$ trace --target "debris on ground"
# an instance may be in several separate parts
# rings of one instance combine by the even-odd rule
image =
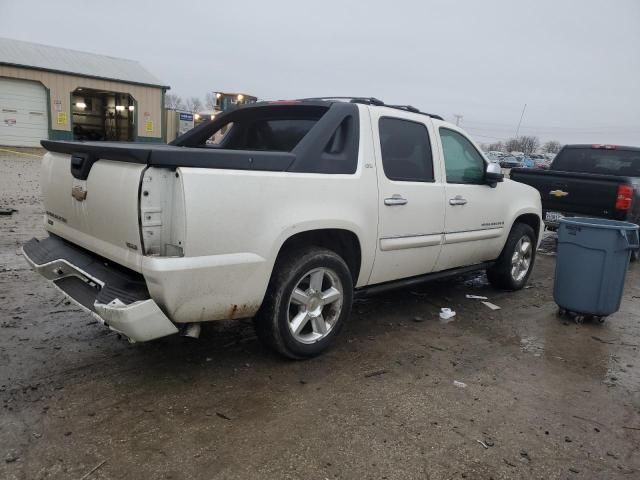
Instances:
[[[364,376],[365,378],[369,378],[382,375],[388,373],[388,370],[382,369],[383,370],[378,370],[371,372],[365,374]]]
[[[482,441],[480,440],[476,440],[476,442],[483,446],[486,450],[487,449],[490,447]]]
[[[469,299],[487,300],[488,300],[488,297],[484,296],[468,294],[466,294],[466,298]]]
[[[499,310],[502,308],[490,302],[486,301],[484,301],[480,302],[492,310]]]
[[[441,320],[446,321],[452,319],[456,314],[457,313],[449,308],[444,307],[440,309],[440,313],[439,315]]]
[[[424,321],[425,320],[424,317],[420,316],[417,316],[413,318],[413,321],[419,323]]]
[[[453,385],[459,388],[466,388],[467,386],[467,384],[466,383],[455,380],[453,381]]]
[[[8,463],[12,463],[16,461],[20,458],[17,452],[13,451],[9,451],[5,457],[5,462]]]
[[[82,476],[80,480],[84,480],[88,478],[95,472],[100,468],[106,463],[106,460],[104,460],[98,464],[89,471]]]
[[[18,210],[11,208],[0,208],[0,215],[3,216],[8,216],[18,211]]]

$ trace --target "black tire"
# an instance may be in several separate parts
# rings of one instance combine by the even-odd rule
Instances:
[[[329,348],[349,317],[353,300],[353,281],[349,268],[343,259],[333,251],[316,247],[309,247],[284,253],[277,261],[262,305],[254,320],[257,335],[264,344],[286,357],[293,359],[304,359],[317,356]],[[333,272],[340,281],[342,289],[342,304],[339,313],[334,309],[336,319],[326,336],[310,343],[304,343],[296,339],[289,327],[290,309],[290,299],[294,289],[309,272],[320,268]]]
[[[513,226],[506,243],[500,256],[492,267],[487,270],[487,276],[491,285],[498,289],[507,290],[518,290],[523,288],[526,284],[532,272],[535,260],[537,243],[535,233],[531,226],[523,223],[518,223]],[[528,237],[531,244],[531,255],[528,270],[522,278],[516,280],[512,275],[512,258],[515,252],[516,246],[523,237]]]

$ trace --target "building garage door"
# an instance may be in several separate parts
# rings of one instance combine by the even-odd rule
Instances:
[[[35,147],[40,146],[40,140],[48,138],[48,123],[47,100],[45,88],[40,83],[16,79],[0,78],[0,145],[11,146],[20,146]]]

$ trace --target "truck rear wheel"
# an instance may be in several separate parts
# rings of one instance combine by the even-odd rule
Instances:
[[[312,247],[286,253],[276,264],[264,301],[254,321],[259,338],[267,345],[288,358],[301,359],[317,356],[329,347],[342,328],[350,313],[353,299],[353,282],[348,266],[342,258],[331,250]]]
[[[502,252],[495,264],[487,270],[487,276],[491,285],[499,289],[510,290],[518,290],[523,288],[526,284],[532,271],[534,261],[536,254],[536,238],[535,233],[531,226],[523,223],[517,223],[512,229]]]

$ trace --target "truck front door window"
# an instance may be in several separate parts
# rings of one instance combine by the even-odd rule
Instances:
[[[440,128],[440,134],[444,156],[446,172],[447,183],[477,184],[484,184],[485,163],[482,157],[468,139],[456,131],[445,128]]]

